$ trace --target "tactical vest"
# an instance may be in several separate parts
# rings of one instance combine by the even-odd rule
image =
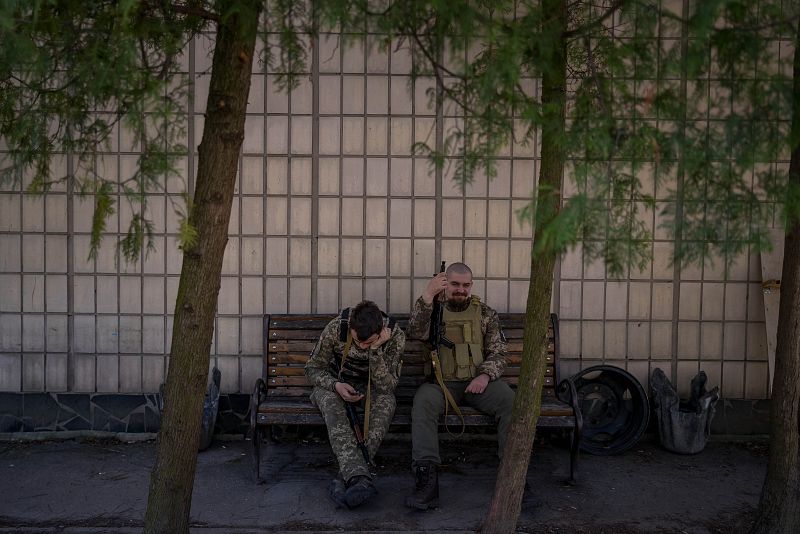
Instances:
[[[366,393],[366,390],[369,378],[369,359],[355,357],[352,353],[345,356],[342,351],[339,344],[334,347],[333,356],[329,365],[329,370],[334,376],[338,376],[340,380],[349,384],[362,393]],[[344,308],[339,316],[339,340],[346,348],[349,334],[349,318],[350,308]],[[396,320],[383,314],[384,318],[384,324],[391,330],[394,326]],[[344,359],[344,366],[341,365]]]
[[[483,348],[483,337],[481,325],[481,308],[479,296],[472,296],[471,301],[466,310],[459,312],[449,311],[445,305],[443,315],[446,337],[455,344],[454,350],[449,349],[443,346],[440,347],[439,356],[444,380],[467,381],[477,375],[477,368],[484,361]]]

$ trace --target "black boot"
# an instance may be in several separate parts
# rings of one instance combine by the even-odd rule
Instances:
[[[331,500],[336,506],[338,508],[347,508],[346,497],[345,499],[346,489],[344,481],[339,476],[331,481],[328,487],[328,495]]]
[[[378,492],[369,476],[355,476],[348,481],[345,496],[346,503],[349,508],[353,508],[362,504]]]
[[[416,479],[415,488],[412,494],[406,498],[405,504],[409,507],[421,510],[425,510],[438,507],[439,491],[437,465],[430,463],[416,466]]]

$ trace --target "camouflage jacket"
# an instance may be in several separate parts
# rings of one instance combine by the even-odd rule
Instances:
[[[390,339],[376,349],[360,349],[356,344],[352,343],[347,358],[369,360],[370,375],[372,384],[377,394],[391,394],[397,385],[400,375],[402,363],[402,356],[405,344],[405,335],[402,329],[395,324]],[[340,319],[337,317],[328,323],[317,342],[305,367],[305,373],[310,382],[315,386],[334,391],[334,384],[338,381],[336,376],[330,371],[330,365],[334,352],[343,353],[345,342],[340,340]]]
[[[477,372],[487,374],[492,381],[501,377],[506,367],[507,345],[501,329],[499,317],[496,311],[481,301],[481,322],[483,341],[484,360],[478,367]],[[431,315],[433,306],[425,303],[423,299],[419,296],[412,309],[407,329],[409,337],[415,339],[427,340],[429,332]]]

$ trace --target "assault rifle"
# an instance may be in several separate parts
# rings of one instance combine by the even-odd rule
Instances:
[[[455,344],[445,336],[444,308],[442,302],[444,298],[444,291],[434,297],[430,326],[428,342],[432,349],[438,356],[440,345],[452,350]],[[442,261],[439,273],[445,272],[445,261]]]
[[[361,452],[367,464],[370,468],[375,466],[371,460],[365,441],[365,438],[356,412],[354,403],[344,401],[347,417],[356,439],[357,445]]]
[[[439,356],[440,348],[443,346],[451,350],[455,348],[454,342],[447,338],[445,334],[444,309],[443,302],[446,296],[443,291],[434,298],[433,304],[428,342],[431,347],[431,363],[433,370],[433,375],[441,389],[445,399],[445,408],[444,417],[446,430],[451,434],[447,423],[449,407],[452,407],[460,419],[462,428],[459,435],[463,434],[465,427],[463,415],[444,380],[443,373]],[[439,273],[445,272],[445,262],[442,261]]]
[[[345,346],[344,352],[340,359],[333,357],[330,362],[330,369],[340,382],[347,383],[359,393],[362,393],[359,387],[342,379],[342,373],[352,340],[346,330],[349,324],[346,320],[349,315],[349,307],[342,311],[343,318],[340,327],[340,340],[347,340]],[[355,404],[342,399],[344,403],[346,416],[356,439],[356,443],[362,454],[369,468],[371,469],[375,466],[370,460],[369,453],[365,443],[365,437],[355,409]],[[367,381],[367,405],[365,417],[369,417],[369,381]]]

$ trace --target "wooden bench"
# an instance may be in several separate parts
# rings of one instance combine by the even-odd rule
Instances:
[[[312,387],[305,376],[304,366],[322,330],[334,316],[330,315],[266,315],[264,323],[264,349],[263,378],[256,380],[250,407],[255,481],[260,482],[261,443],[264,436],[271,437],[270,429],[274,425],[323,425],[324,421],[318,409],[310,403],[309,397]],[[538,427],[567,429],[571,434],[570,461],[570,481],[574,481],[575,471],[581,434],[582,421],[574,386],[568,378],[559,382],[558,363],[558,319],[556,314],[551,314],[550,321],[547,360]],[[403,359],[402,375],[396,391],[397,406],[392,425],[409,427],[411,423],[411,407],[415,391],[425,380],[423,369],[427,351],[422,341],[407,339]],[[508,364],[502,379],[516,388],[521,362],[524,314],[500,314],[501,324],[508,342]],[[494,419],[466,406],[463,410],[465,424],[471,426],[495,426]],[[460,419],[451,412],[447,422],[450,428],[460,428]],[[395,316],[400,326],[405,328],[408,316]]]

